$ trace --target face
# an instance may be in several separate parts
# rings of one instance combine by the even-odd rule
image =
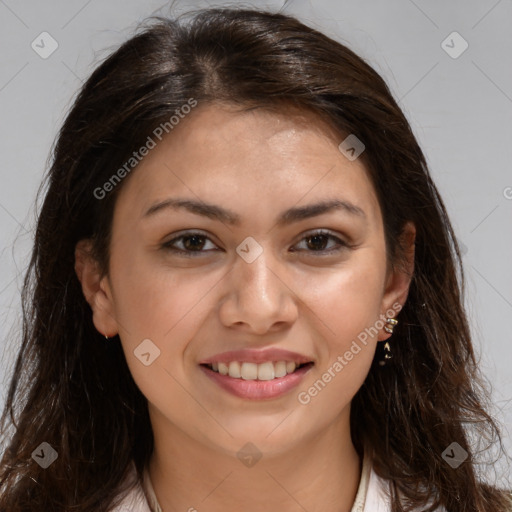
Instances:
[[[149,153],[123,184],[114,211],[109,272],[95,284],[93,271],[80,264],[82,283],[93,308],[97,330],[112,337],[118,332],[132,377],[148,400],[153,428],[181,431],[202,444],[219,451],[234,453],[248,440],[265,452],[285,452],[322,432],[347,430],[351,401],[369,371],[377,341],[387,338],[382,319],[404,302],[409,281],[404,275],[388,272],[382,216],[375,192],[360,158],[350,162],[337,147],[343,139],[311,113],[293,111],[271,112],[258,109],[243,113],[227,106],[201,104]],[[291,362],[306,363],[285,376],[279,376]],[[289,352],[270,353],[271,348]]]

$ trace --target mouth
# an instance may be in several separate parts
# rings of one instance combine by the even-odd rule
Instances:
[[[220,375],[235,379],[242,379],[248,381],[254,380],[261,381],[268,381],[281,379],[302,369],[309,368],[315,364],[311,361],[302,363],[296,363],[292,361],[269,361],[261,363],[234,361],[228,363],[220,362],[208,363],[204,363],[200,365]]]
[[[205,375],[221,389],[236,397],[248,400],[270,400],[279,398],[289,393],[301,383],[305,376],[314,367],[314,362],[297,363],[291,362],[268,362],[259,364],[233,361],[229,363],[200,363],[199,367]]]

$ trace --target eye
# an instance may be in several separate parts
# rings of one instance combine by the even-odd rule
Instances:
[[[347,243],[325,230],[318,230],[308,234],[301,240],[301,242],[305,241],[306,247],[311,250],[307,252],[314,252],[322,254],[339,252],[339,251],[350,246]],[[329,240],[336,242],[335,247],[325,248],[329,241]]]
[[[202,253],[211,252],[212,249],[208,250],[204,250],[209,242],[214,249],[216,247],[206,234],[198,232],[187,232],[161,245],[163,249],[188,257],[194,257],[198,256]],[[311,252],[321,254],[330,254],[338,252],[350,246],[347,243],[325,230],[318,230],[306,235],[297,246],[304,241],[306,246],[306,252]],[[326,247],[330,241],[335,241],[334,247]],[[296,252],[295,248],[290,251]]]
[[[173,252],[180,253],[185,256],[195,257],[195,256],[207,251],[202,250],[205,245],[206,240],[214,245],[206,235],[198,232],[190,232],[174,238],[171,240],[162,244],[162,248]],[[177,242],[181,243],[183,248],[174,247]]]

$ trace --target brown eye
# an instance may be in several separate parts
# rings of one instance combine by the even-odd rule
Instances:
[[[306,252],[329,253],[337,252],[347,247],[349,245],[339,238],[326,231],[317,231],[309,234],[302,239],[301,242],[306,241]],[[328,247],[329,242],[330,240],[335,241],[334,247]]]
[[[203,250],[205,246],[209,242],[214,245],[206,235],[199,233],[191,232],[193,233],[187,233],[174,238],[171,240],[162,244],[162,249],[178,253],[187,256],[193,256],[200,255],[203,253],[211,252],[211,249],[207,250]],[[180,243],[182,247],[179,247]]]
[[[188,250],[194,250],[201,249],[204,245],[205,241],[205,237],[201,235],[192,235],[190,236],[186,236],[182,237],[184,247]]]
[[[313,250],[325,250],[325,248],[329,239],[330,238],[325,235],[314,235],[312,236],[306,237],[308,249],[309,248]]]

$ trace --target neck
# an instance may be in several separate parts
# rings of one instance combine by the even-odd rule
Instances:
[[[247,512],[266,512],[269,508],[286,512],[296,512],[299,508],[311,512],[350,512],[355,499],[361,474],[361,462],[351,441],[348,417],[339,420],[309,438],[301,438],[293,448],[282,451],[270,445],[265,446],[261,458],[253,465],[251,459],[245,464],[233,453],[206,442],[195,440],[168,422],[154,421],[153,425],[155,448],[149,463],[148,471],[157,500],[164,512],[181,510],[192,512],[206,509],[210,512],[227,512],[243,510]],[[242,446],[248,441],[241,439],[237,445]]]

